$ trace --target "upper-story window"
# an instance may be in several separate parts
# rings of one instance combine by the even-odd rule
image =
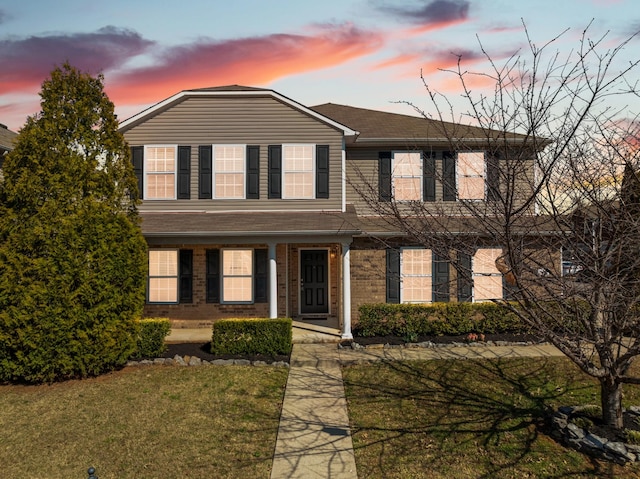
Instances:
[[[329,199],[330,176],[329,171],[329,145],[299,144],[286,144],[282,145],[268,145],[268,199]]]
[[[174,145],[149,145],[145,147],[144,157],[145,161],[145,188],[144,199],[176,199],[176,167],[177,147]]]
[[[246,158],[245,147],[242,145],[214,145],[213,150],[213,171],[214,181],[213,197],[217,199],[243,199],[245,196],[245,172]]]
[[[315,176],[315,164],[314,145],[302,145],[283,145],[282,152],[283,161],[282,176],[283,198],[288,199],[310,199],[314,198],[315,188],[314,180]]]
[[[421,152],[393,152],[392,161],[392,185],[394,197],[398,201],[420,201],[423,197],[422,187],[423,181],[423,162]]]
[[[496,200],[499,195],[498,180],[498,161],[488,161],[484,151],[468,151],[456,153],[444,151],[388,151],[379,153],[379,201],[440,201],[451,202],[461,200]]]
[[[481,151],[476,152],[459,152],[457,160],[458,198],[462,200],[481,200],[485,199],[485,153]]]

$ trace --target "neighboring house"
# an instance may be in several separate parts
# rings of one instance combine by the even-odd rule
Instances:
[[[330,104],[307,107],[269,89],[232,86],[183,91],[122,122],[120,128],[130,146],[141,198],[142,229],[149,246],[149,274],[145,315],[170,317],[174,324],[205,326],[222,317],[287,317],[340,329],[344,338],[351,338],[351,318],[357,315],[357,307],[366,302],[482,301],[502,296],[502,276],[494,263],[501,250],[495,247],[480,248],[472,255],[460,257],[470,273],[454,276],[447,261],[426,249],[413,246],[387,248],[378,238],[401,238],[399,233],[375,218],[354,185],[355,172],[373,179],[381,201],[388,201],[392,192],[399,198],[444,204],[463,198],[484,201],[497,181],[486,156],[473,142],[480,144],[480,130],[452,124],[473,146],[469,151],[451,152],[435,122],[421,118]]]
[[[14,140],[17,135],[18,134],[8,129],[4,124],[0,124],[0,170],[2,169],[5,155],[13,149]]]

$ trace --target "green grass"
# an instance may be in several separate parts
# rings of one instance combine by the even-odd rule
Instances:
[[[130,368],[94,379],[59,383],[48,386],[0,386],[0,476],[5,479],[32,477],[86,478],[88,466],[94,466],[99,479],[118,479],[140,477],[159,479],[199,477],[233,478],[269,478],[287,372],[286,368],[258,367],[205,367],[191,368],[151,366]]]
[[[359,478],[571,478],[594,477],[640,478],[640,465],[622,467],[598,462],[558,444],[548,436],[544,419],[546,411],[561,405],[599,403],[598,385],[564,358],[548,359],[520,359],[473,361],[437,361],[378,363],[345,367],[344,376]],[[638,386],[625,386],[625,404],[640,404],[640,390]]]

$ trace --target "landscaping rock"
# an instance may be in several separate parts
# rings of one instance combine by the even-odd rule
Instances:
[[[617,441],[610,441],[596,434],[590,433],[570,421],[572,414],[583,407],[579,408],[565,406],[558,409],[551,418],[551,436],[555,439],[570,447],[596,458],[614,462],[622,465],[631,462],[635,462],[639,460],[640,452],[640,446],[628,444]]]

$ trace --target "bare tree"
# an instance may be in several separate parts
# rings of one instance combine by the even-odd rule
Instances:
[[[434,138],[444,139],[448,150],[457,152],[457,187],[445,164],[425,163],[423,174],[435,175],[444,192],[432,201],[402,199],[395,188],[387,201],[380,201],[379,183],[354,167],[348,180],[371,212],[413,241],[449,259],[462,278],[470,275],[454,251],[472,254],[484,245],[498,245],[499,254],[491,258],[504,280],[504,296],[492,300],[518,316],[575,362],[584,372],[600,381],[603,421],[614,428],[622,428],[622,384],[640,384],[640,378],[630,376],[629,367],[640,351],[640,168],[638,107],[640,99],[634,77],[640,60],[624,61],[621,69],[615,66],[624,54],[628,56],[633,36],[609,49],[607,34],[592,40],[586,28],[581,37],[578,48],[565,55],[554,49],[556,39],[538,47],[526,32],[528,49],[498,64],[481,45],[491,70],[480,73],[467,72],[459,60],[457,69],[449,70],[459,81],[468,110],[458,118],[450,101],[431,88],[423,76],[431,115],[411,104],[426,120],[433,143],[416,145],[422,152],[442,147]],[[470,80],[479,76],[494,83],[493,95],[476,94],[470,87]],[[478,169],[475,155],[484,151],[483,166]]]

